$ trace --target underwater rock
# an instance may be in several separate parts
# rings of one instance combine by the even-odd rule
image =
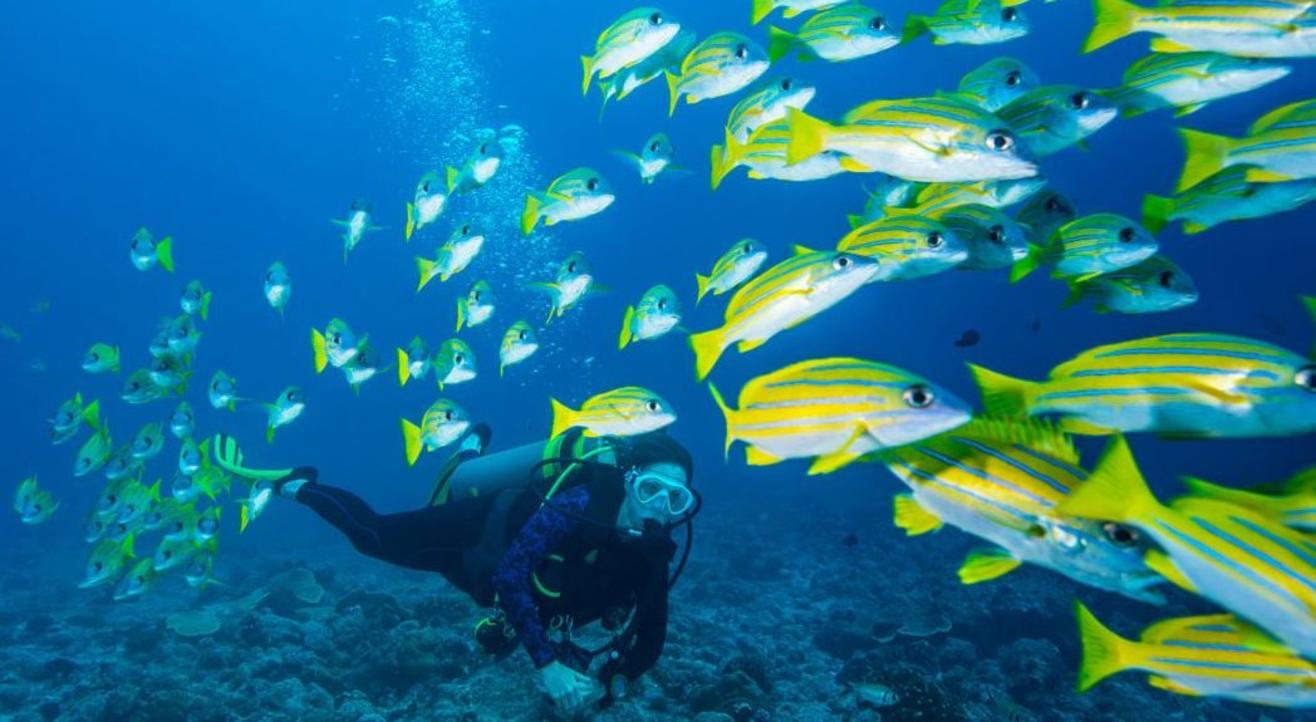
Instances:
[[[217,632],[221,626],[221,620],[212,612],[208,609],[179,612],[169,615],[166,619],[166,626],[181,637],[195,637],[208,635]]]
[[[769,671],[770,666],[766,657],[753,651],[745,651],[729,659],[721,668],[720,674],[727,675],[739,672],[744,674],[754,681],[759,688],[768,694],[772,694],[772,684]]]
[[[872,649],[879,645],[879,640],[872,635],[856,628],[827,625],[814,634],[812,641],[814,646],[820,650],[840,660],[847,660],[858,653]]]
[[[716,711],[731,715],[737,722],[741,722],[736,715],[738,707],[743,711],[746,706],[751,710],[758,708],[767,696],[765,691],[760,688],[755,681],[743,672],[735,671],[730,674],[718,676],[713,683],[697,688],[690,700],[690,706],[695,712]]]

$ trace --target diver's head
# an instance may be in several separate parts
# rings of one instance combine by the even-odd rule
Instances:
[[[693,475],[693,462],[688,452],[676,442],[664,434],[650,434],[632,438],[618,448],[618,464],[624,471],[625,496],[618,517],[619,527],[640,532],[653,528],[670,528],[688,519],[697,511],[698,497],[691,487]]]

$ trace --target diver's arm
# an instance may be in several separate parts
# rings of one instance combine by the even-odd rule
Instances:
[[[609,683],[614,675],[621,674],[628,680],[635,680],[654,666],[662,654],[666,638],[668,618],[668,565],[675,547],[666,539],[653,545],[645,552],[647,579],[636,600],[635,617],[633,621],[634,637],[628,648],[620,651],[620,658],[606,666],[603,672],[605,684]]]
[[[530,518],[511,543],[493,577],[493,585],[498,597],[498,602],[523,643],[536,668],[542,668],[555,660],[554,650],[540,619],[532,586],[532,574],[546,558],[576,530],[579,524],[577,519],[588,503],[589,494],[584,486],[570,489],[556,496]]]

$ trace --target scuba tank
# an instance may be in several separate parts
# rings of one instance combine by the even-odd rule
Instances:
[[[455,453],[441,470],[429,500],[429,505],[433,506],[457,500],[490,496],[507,489],[525,489],[528,484],[538,482],[544,484],[545,495],[551,496],[557,485],[579,467],[577,461],[590,460],[600,464],[613,465],[617,464],[617,454],[611,442],[604,437],[588,438],[579,433],[571,433],[540,442],[534,442],[495,453],[481,455],[468,451]]]

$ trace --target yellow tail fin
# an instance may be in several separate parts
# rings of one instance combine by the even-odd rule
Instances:
[[[251,521],[249,505],[244,502],[240,503],[239,516],[239,533],[243,533]]]
[[[1057,506],[1056,511],[1061,514],[1106,521],[1127,522],[1137,524],[1163,509],[1151,491],[1137,466],[1129,446],[1123,436],[1116,435],[1110,442],[1089,478],[1078,486]]]
[[[410,377],[409,364],[409,356],[403,348],[397,348],[397,372],[400,387],[404,387],[408,382]]]
[[[732,429],[733,425],[733,418],[736,411],[730,407],[712,382],[709,382],[708,387],[711,394],[716,404],[724,416],[724,421],[727,428],[724,445],[724,461],[729,457],[729,452],[735,440]]]
[[[822,152],[825,148],[826,139],[833,128],[830,124],[792,107],[787,113],[788,129],[790,138],[787,148],[787,163],[793,164],[806,160]]]
[[[970,363],[969,368],[982,394],[984,408],[989,415],[1019,418],[1029,417],[1031,399],[1040,384],[1007,376]]]
[[[774,63],[789,53],[796,45],[798,40],[796,35],[775,26],[769,26],[769,45],[767,50],[770,62]]]
[[[589,56],[582,55],[581,58],[583,69],[582,95],[587,95],[593,71],[593,59]]]
[[[465,324],[465,304],[463,300],[459,299],[456,304],[457,312],[456,331],[459,332]]]
[[[680,95],[680,76],[676,75],[669,71],[664,71],[665,76],[669,92],[669,117],[673,117]]]
[[[172,244],[173,245],[172,236],[168,236],[160,240],[156,245],[156,256],[160,266],[167,271],[172,273],[175,269]]]
[[[437,262],[420,256],[416,256],[415,260],[419,278],[416,292],[419,293],[436,275],[435,269]]]
[[[532,193],[526,195],[526,202],[521,217],[520,224],[520,228],[523,235],[529,235],[537,224],[539,219],[539,213],[541,202],[536,194]]]
[[[706,378],[726,348],[721,328],[689,336],[689,343],[696,356],[696,379],[702,381]]]
[[[1102,625],[1082,603],[1075,602],[1076,614],[1082,648],[1082,659],[1080,664],[1077,687],[1079,692],[1085,692],[1104,679],[1123,670],[1129,666],[1127,659],[1134,643],[1124,639]]]
[[[460,178],[460,170],[452,166],[446,166],[446,185],[448,193],[452,194],[458,185]]]
[[[400,423],[403,436],[405,453],[407,460],[409,466],[414,466],[420,455],[422,448],[420,427],[403,418]]]
[[[1134,32],[1137,20],[1143,9],[1125,0],[1094,0],[1094,26],[1083,47],[1085,53],[1093,51],[1122,38]]]
[[[1142,206],[1142,220],[1145,227],[1153,233],[1158,233],[1168,224],[1174,213],[1175,201],[1171,198],[1150,194],[1146,194]]]
[[[410,201],[406,205],[406,214],[404,232],[404,240],[409,242],[415,229],[414,206]]]
[[[696,305],[700,304],[699,303],[709,290],[710,278],[706,276],[696,273],[697,292]]]
[[[549,398],[552,411],[552,429],[550,435],[551,438],[555,438],[564,433],[575,425],[575,412],[571,409],[553,398]]]
[[[324,335],[317,329],[311,329],[311,340],[314,357],[314,365],[316,373],[322,373],[326,367],[328,361]]]
[[[1223,169],[1228,161],[1228,155],[1234,141],[1230,138],[1180,127],[1179,132],[1185,144],[1186,154],[1185,165],[1175,192],[1181,192],[1196,185]]]
[[[628,305],[625,311],[621,330],[618,343],[618,349],[621,350],[631,343],[633,337],[631,327],[634,317],[635,311],[634,306]]]
[[[772,12],[774,8],[773,0],[752,0],[751,19],[752,24],[758,24]]]

